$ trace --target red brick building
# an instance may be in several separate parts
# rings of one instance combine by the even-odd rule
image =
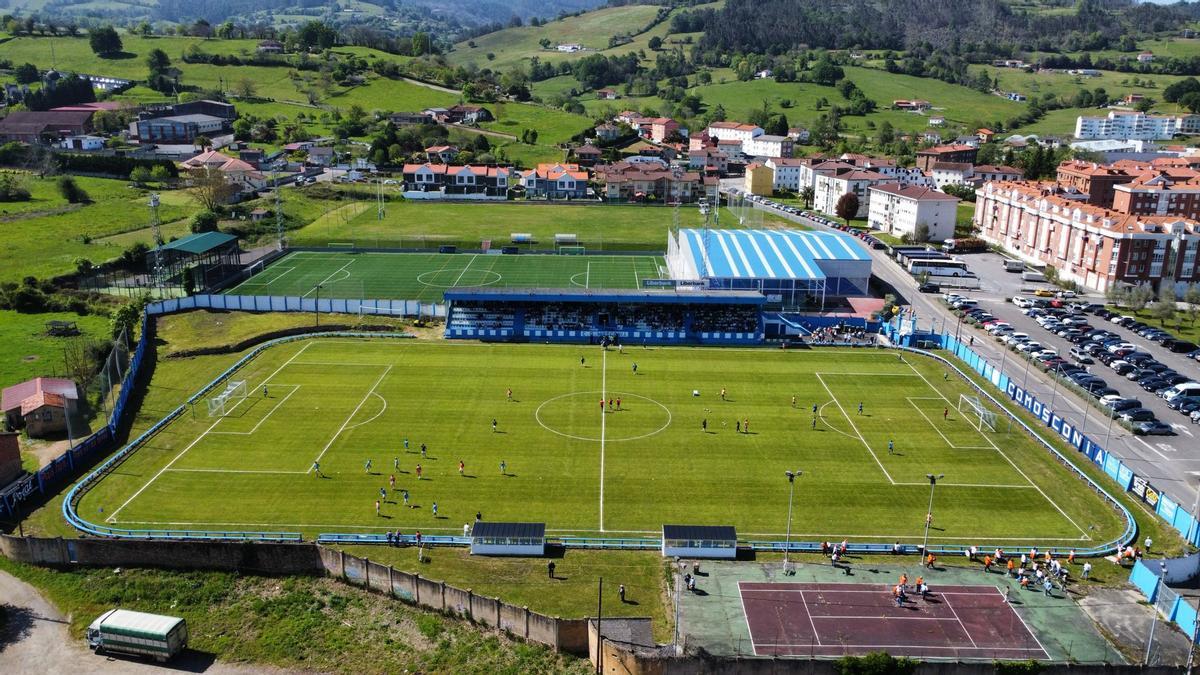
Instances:
[[[1132,180],[1134,175],[1121,168],[1077,160],[1069,160],[1061,163],[1057,169],[1056,178],[1058,184],[1063,187],[1072,189],[1087,195],[1087,203],[1104,208],[1112,208],[1115,186]]]
[[[916,152],[916,166],[925,171],[932,171],[933,164],[942,162],[955,163],[963,163],[975,165],[978,152],[977,148],[964,144],[952,144],[935,146]]]

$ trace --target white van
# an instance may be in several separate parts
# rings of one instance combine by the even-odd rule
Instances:
[[[1180,396],[1200,396],[1200,383],[1194,382],[1185,382],[1174,386],[1163,395],[1163,398],[1169,402]]]

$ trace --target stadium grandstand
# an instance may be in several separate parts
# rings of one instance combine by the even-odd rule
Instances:
[[[854,237],[838,232],[818,232],[787,230],[682,229],[669,238],[666,262],[670,277],[677,283],[702,280],[706,289],[757,291],[765,296],[769,305],[785,309],[816,308],[824,309],[829,299],[866,296],[872,267],[870,255]]]
[[[763,316],[764,296],[756,291],[717,291],[681,289],[655,290],[573,289],[529,289],[474,288],[445,291],[448,307],[445,337],[488,341],[657,344],[760,344],[764,339]]]

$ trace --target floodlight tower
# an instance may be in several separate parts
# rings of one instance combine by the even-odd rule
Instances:
[[[164,243],[161,231],[161,227],[159,215],[159,210],[160,198],[158,193],[150,193],[148,200],[150,215],[152,232],[155,244],[153,260],[153,278],[157,284],[162,271],[161,262],[161,249]]]
[[[274,185],[274,196],[277,243],[278,248],[281,252],[284,248],[284,229],[282,216],[281,197],[278,174],[277,164],[273,169],[272,174]]]
[[[377,176],[378,180],[377,207],[377,220],[383,221],[385,215],[385,204],[383,186],[383,179],[381,175]]]

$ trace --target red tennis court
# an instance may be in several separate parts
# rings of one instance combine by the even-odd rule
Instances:
[[[912,593],[903,607],[896,607],[891,586],[872,584],[778,583],[741,582],[738,586],[756,656],[842,656],[884,651],[892,655],[928,658],[1025,660],[1050,658],[1034,635],[995,586],[948,586],[935,588],[926,599]]]

